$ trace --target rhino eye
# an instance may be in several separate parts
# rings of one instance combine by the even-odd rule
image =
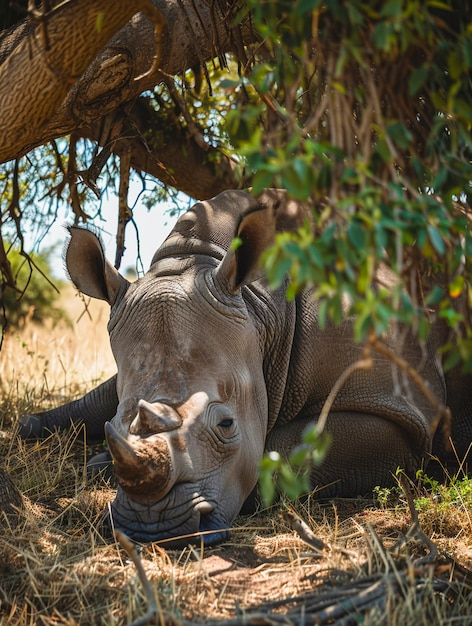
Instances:
[[[228,428],[232,427],[234,423],[234,419],[230,418],[227,418],[219,422],[218,426],[222,428]]]

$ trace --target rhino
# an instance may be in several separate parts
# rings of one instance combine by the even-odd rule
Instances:
[[[287,279],[273,291],[259,266],[260,255],[274,239],[274,234],[296,224],[305,209],[278,190],[266,190],[256,198],[244,191],[228,190],[207,201],[198,203],[182,215],[153,258],[148,273],[130,284],[106,259],[99,238],[89,230],[72,226],[65,258],[68,272],[78,291],[110,303],[109,334],[118,374],[80,399],[43,413],[23,416],[18,422],[21,437],[40,437],[46,432],[84,422],[89,439],[106,439],[117,485],[116,496],[109,508],[110,523],[137,542],[168,541],[176,545],[197,539],[208,545],[227,539],[232,523],[257,485],[259,465],[265,451],[277,451],[286,457],[301,440],[306,427],[316,422],[331,389],[346,369],[362,356],[362,348],[353,338],[353,321],[347,314],[339,326],[318,324],[319,302],[313,297],[313,288],[302,289],[292,301],[286,299]],[[435,409],[420,387],[405,379],[385,356],[375,355],[372,369],[354,371],[337,393],[325,426],[333,441],[324,462],[310,471],[310,484],[322,497],[347,497],[368,494],[377,486],[393,485],[393,475],[399,466],[412,476],[428,457],[446,454]],[[470,380],[445,375],[437,352],[445,331],[437,323],[426,343],[420,344],[410,330],[393,324],[384,343],[416,369],[439,400],[453,409],[452,435],[459,455],[466,452],[472,433],[468,412]]]

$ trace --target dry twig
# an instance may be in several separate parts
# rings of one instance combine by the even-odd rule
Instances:
[[[152,585],[147,576],[143,566],[141,558],[136,548],[136,546],[125,534],[115,528],[114,533],[115,538],[126,552],[134,564],[147,601],[148,607],[147,611],[144,616],[133,621],[129,626],[144,626],[156,617],[158,613],[158,607],[156,602]]]
[[[451,414],[449,408],[443,404],[437,396],[427,385],[425,381],[415,368],[414,368],[404,359],[390,350],[374,333],[370,333],[368,340],[372,348],[392,362],[408,375],[419,388],[429,402],[436,411],[436,416],[433,422],[430,426],[431,433],[434,434],[439,423],[444,420],[443,430],[445,442],[448,442],[451,424]]]

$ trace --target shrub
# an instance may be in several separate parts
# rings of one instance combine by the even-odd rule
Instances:
[[[49,319],[56,323],[60,320],[69,321],[67,314],[59,305],[59,288],[64,282],[52,277],[52,258],[54,249],[50,248],[39,254],[33,253],[28,257],[15,248],[10,248],[8,256],[18,291],[7,287],[1,297],[4,315],[9,326],[22,327],[27,320],[42,324]]]

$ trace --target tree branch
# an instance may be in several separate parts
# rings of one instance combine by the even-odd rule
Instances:
[[[2,114],[0,125],[0,134],[2,141],[0,148],[0,163],[10,160],[27,152],[32,146],[44,143],[44,131],[63,102],[72,85],[83,75],[91,61],[117,31],[121,29],[137,11],[155,9],[149,0],[138,0],[130,4],[127,0],[83,0],[79,3],[70,0],[60,4],[41,16],[34,28],[14,49],[0,67],[0,107]],[[68,129],[69,132],[77,125],[75,121]],[[25,105],[25,99],[29,100],[29,105]]]
[[[216,148],[210,145],[203,148],[191,133],[178,123],[178,119],[162,110],[156,111],[145,97],[141,97],[135,104],[125,122],[120,137],[113,143],[112,151],[120,156],[130,152],[130,167],[140,172],[146,172],[168,185],[176,188],[196,199],[203,199],[211,197],[228,188],[237,188],[243,183],[237,175],[236,163]],[[101,123],[92,125],[92,132],[87,136],[94,140],[99,137]]]
[[[45,18],[50,49],[45,53],[37,28],[21,24],[0,41],[0,59],[4,58],[2,45],[8,50],[8,56],[0,67],[0,106],[2,111],[0,163],[22,156],[35,147],[76,130],[83,134],[89,132],[91,124],[114,110],[122,103],[132,101],[145,91],[153,88],[162,78],[160,70],[172,76],[192,67],[202,59],[208,60],[214,57],[216,48],[220,54],[232,50],[231,30],[218,12],[218,3],[208,3],[203,0],[185,0],[186,14],[194,16],[192,32],[188,32],[187,20],[183,20],[178,0],[141,0],[131,3],[124,0],[68,0],[52,10]],[[157,11],[165,20],[159,43],[159,62],[156,61],[156,25],[142,11]],[[251,29],[241,29],[246,41],[254,36]],[[205,24],[213,24],[211,37],[201,25]],[[30,98],[29,106],[24,106],[25,97]],[[32,58],[29,52],[31,45],[35,48]],[[102,27],[97,30],[98,21]]]

